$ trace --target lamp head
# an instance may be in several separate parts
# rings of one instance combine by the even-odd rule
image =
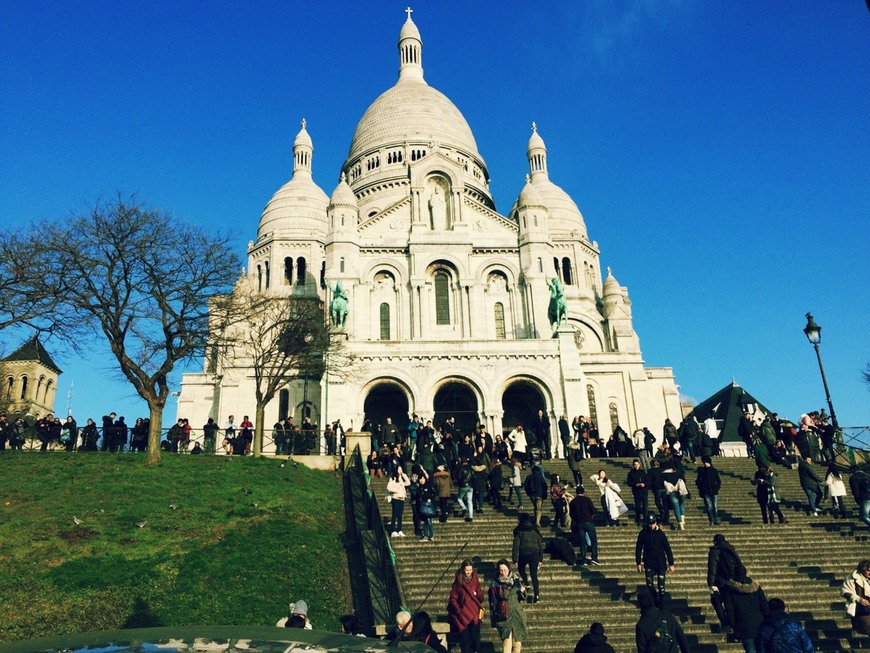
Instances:
[[[806,313],[807,321],[807,325],[803,330],[809,342],[814,345],[818,345],[821,340],[821,327],[815,322],[811,313]]]

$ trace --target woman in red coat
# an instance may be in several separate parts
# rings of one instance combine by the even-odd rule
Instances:
[[[447,607],[451,626],[451,631],[458,635],[462,653],[479,653],[481,644],[480,636],[481,616],[483,601],[483,594],[478,576],[474,570],[471,561],[464,560],[456,574],[451,590]]]

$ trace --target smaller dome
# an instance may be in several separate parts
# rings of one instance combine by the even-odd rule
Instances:
[[[327,228],[327,207],[330,199],[308,176],[295,176],[272,196],[261,216],[258,229],[258,239],[269,232],[276,233],[298,232],[304,239],[325,235]]]
[[[359,209],[357,199],[347,182],[345,173],[342,172],[339,183],[334,190],[330,199],[330,207],[341,206],[351,207],[355,210]]]
[[[619,283],[613,275],[610,267],[608,267],[606,273],[607,275],[603,285],[603,296],[605,297],[615,295],[621,295],[622,293],[621,287]]]
[[[294,148],[298,146],[306,146],[313,149],[313,143],[311,138],[306,129],[307,121],[303,118],[301,122],[301,128],[294,140]]]
[[[541,149],[546,150],[545,142],[537,131],[536,123],[532,122],[532,133],[529,140],[527,148],[527,154],[530,154],[535,151]]]
[[[535,184],[532,184],[529,176],[527,174],[526,179],[526,183],[520,193],[516,203],[516,208],[529,207],[533,206],[538,207],[542,207],[545,205],[536,189]]]
[[[416,25],[411,18],[409,14],[407,19],[400,30],[399,41],[409,38],[412,38],[422,42],[420,33]]]

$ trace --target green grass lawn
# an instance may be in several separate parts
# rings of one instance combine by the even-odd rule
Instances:
[[[0,641],[128,627],[188,625],[272,625],[286,613],[289,600],[306,599],[315,629],[338,630],[338,615],[352,610],[342,541],[344,526],[341,486],[339,477],[271,459],[165,455],[161,465],[147,468],[142,457],[134,454],[1,452],[0,461]]]

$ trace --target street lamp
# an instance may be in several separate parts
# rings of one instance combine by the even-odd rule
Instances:
[[[819,347],[821,340],[821,327],[815,322],[811,313],[806,313],[807,325],[803,330],[809,342],[813,345],[817,357],[827,401],[831,416],[831,422],[836,432],[840,429],[832,402],[821,357]]]

